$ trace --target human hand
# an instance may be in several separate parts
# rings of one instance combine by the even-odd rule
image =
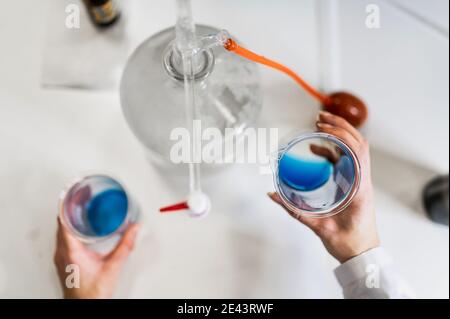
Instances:
[[[313,218],[301,216],[291,211],[283,205],[281,199],[277,193],[268,193],[269,197],[275,202],[285,208],[290,215],[314,231],[321,239],[328,252],[340,262],[343,263],[371,249],[379,246],[379,240],[376,226],[373,190],[371,178],[371,169],[369,147],[367,140],[361,135],[359,131],[342,118],[326,112],[321,112],[317,123],[316,123],[318,131],[336,136],[345,142],[354,152],[360,161],[361,169],[361,183],[358,192],[347,209],[336,215],[326,218]]]
[[[115,291],[117,282],[121,271],[130,253],[133,249],[139,225],[135,224],[129,227],[121,239],[118,245],[112,252],[105,256],[91,250],[71,234],[61,222],[58,217],[57,245],[54,259],[61,285],[63,290],[64,298],[69,299],[103,299],[112,298]],[[79,268],[80,283],[79,288],[69,288],[66,282],[67,278],[70,274],[66,271],[68,265],[75,265]]]

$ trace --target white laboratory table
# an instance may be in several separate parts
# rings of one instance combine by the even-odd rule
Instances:
[[[128,128],[122,115],[117,92],[44,89],[40,86],[41,68],[45,34],[46,1],[1,1],[0,22],[0,213],[0,298],[59,298],[61,294],[52,259],[55,243],[57,204],[60,189],[74,176],[90,169],[111,172],[125,183],[140,203],[144,216],[143,226],[137,246],[124,271],[117,296],[138,298],[341,298],[341,292],[332,272],[337,263],[326,253],[319,240],[307,229],[293,220],[266,198],[266,192],[273,190],[271,177],[259,174],[257,166],[236,165],[205,176],[204,187],[211,196],[215,208],[205,220],[194,220],[182,215],[160,216],[156,210],[163,204],[171,203],[184,195],[185,185],[147,161],[141,147]],[[416,167],[378,149],[374,153],[374,168],[377,198],[378,221],[384,246],[392,253],[399,269],[421,297],[449,298],[449,228],[432,224],[422,213],[409,186],[415,182],[420,183],[427,173],[419,169],[416,175],[409,172]],[[314,1],[295,2],[284,0],[262,5],[260,1],[195,1],[195,13],[199,22],[225,26],[253,48],[275,57],[299,70],[314,83],[319,83],[318,45],[316,41]],[[269,70],[262,70],[265,99],[264,108],[258,123],[258,127],[280,127],[281,132],[297,129],[313,129],[317,106],[284,77]],[[148,18],[140,36],[144,38],[173,23],[172,6],[166,0],[150,1]],[[409,178],[395,183],[388,178],[394,169]],[[265,36],[270,36],[277,45],[268,48]],[[234,14],[225,16],[227,10]]]

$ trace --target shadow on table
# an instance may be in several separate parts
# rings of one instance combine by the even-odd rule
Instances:
[[[426,215],[422,201],[422,193],[424,186],[433,178],[440,174],[439,173],[411,161],[388,153],[376,148],[371,148],[372,171],[372,175],[374,186],[382,189],[400,202],[409,207],[416,212],[422,215]]]

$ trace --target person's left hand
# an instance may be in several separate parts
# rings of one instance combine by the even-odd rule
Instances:
[[[134,246],[135,239],[140,225],[135,224],[129,227],[121,239],[120,243],[110,254],[103,256],[91,250],[72,235],[70,233],[58,218],[57,245],[54,260],[65,298],[68,299],[104,299],[113,297],[118,279],[123,266]],[[69,288],[66,282],[69,275],[71,275],[67,267],[73,264],[79,271],[79,288]]]

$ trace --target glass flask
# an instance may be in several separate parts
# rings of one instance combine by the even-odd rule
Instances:
[[[71,232],[76,237],[85,243],[92,244],[103,242],[120,237],[125,230],[133,223],[137,222],[139,217],[139,208],[137,204],[129,195],[126,189],[117,180],[105,175],[90,175],[74,180],[62,193],[60,199],[60,218],[62,222]]]
[[[323,133],[309,133],[298,136],[286,145],[281,147],[272,161],[275,187],[283,203],[293,212],[308,217],[329,217],[342,211],[350,204],[357,192],[360,184],[360,164],[354,152],[342,141],[336,137]]]
[[[122,79],[120,91],[122,109],[127,122],[133,133],[145,147],[152,159],[161,160],[166,163],[170,161],[170,153],[172,146],[177,142],[171,139],[171,134],[175,128],[187,128],[184,82],[184,76],[181,61],[174,44],[175,34],[175,28],[169,28],[158,33],[147,40],[137,48],[127,63]],[[199,50],[196,59],[195,82],[195,102],[202,129],[211,128],[218,128],[225,135],[225,128],[234,128],[237,140],[246,128],[252,125],[259,114],[262,104],[262,96],[258,70],[255,64],[227,51],[221,46]],[[196,30],[199,39],[210,34],[217,34],[220,30],[212,27],[197,25]]]

